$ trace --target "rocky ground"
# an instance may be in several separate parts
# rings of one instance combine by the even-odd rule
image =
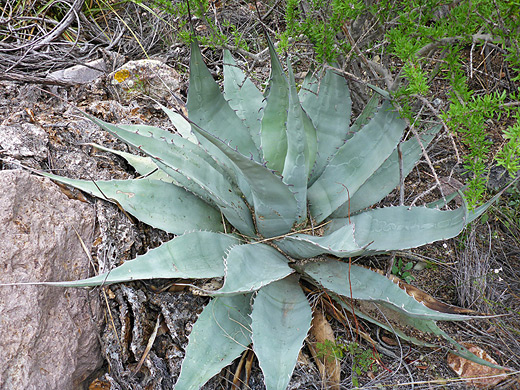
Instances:
[[[97,69],[60,67],[69,71],[54,75],[65,85],[52,85],[48,82],[0,81],[0,209],[2,243],[0,249],[1,283],[76,279],[105,271],[167,241],[168,235],[127,217],[112,203],[90,197],[36,176],[34,169],[85,180],[127,178],[135,174],[122,158],[97,150],[92,143],[124,151],[128,149],[82,116],[76,108],[113,123],[145,123],[173,129],[150,96],[169,106],[182,107],[187,88],[187,75],[166,65],[164,59],[181,72],[189,57],[186,48],[180,45],[159,61],[131,62],[113,52],[106,52],[93,66]],[[177,378],[191,326],[207,300],[169,282],[153,281],[131,283],[90,290],[69,290],[39,286],[0,287],[1,343],[0,387],[8,389],[171,389]],[[476,223],[459,238],[400,254],[404,262],[413,262],[412,283],[447,303],[502,316],[446,326],[446,330],[459,341],[477,345],[513,373],[492,388],[501,389],[520,388],[517,377],[520,366],[520,228],[518,209],[511,206],[518,198],[508,194],[489,214],[487,221]],[[357,377],[360,388],[401,388],[406,389],[465,388],[469,385],[448,366],[447,351],[422,348],[400,343],[392,336],[361,322],[362,327],[375,341],[377,349],[362,340],[357,355],[345,354],[341,361],[342,389],[353,388]],[[321,389],[325,386],[311,351],[304,347],[289,389]],[[431,184],[424,164],[409,177],[407,199],[413,199]],[[328,312],[336,339],[347,344],[356,337],[351,326]],[[455,160],[449,139],[441,137],[430,151],[434,161]],[[228,389],[238,366],[238,362],[205,385],[205,389]],[[263,389],[261,370],[253,359],[251,377],[240,388]],[[386,268],[388,257],[363,259],[367,265]],[[141,77],[119,83],[118,77],[128,69]],[[267,71],[263,62],[253,63],[255,73],[265,75]],[[453,164],[448,163],[437,171],[448,176]],[[363,358],[366,364],[359,374],[352,374]],[[385,202],[394,203],[399,195],[393,193]],[[437,98],[445,100],[444,91],[440,85]],[[464,177],[456,172],[454,178],[463,183]],[[153,336],[153,346],[148,353],[147,346]],[[212,51],[207,57],[219,61]]]

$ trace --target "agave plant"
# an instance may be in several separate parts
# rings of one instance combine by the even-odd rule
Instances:
[[[402,140],[406,125],[387,100],[377,109],[378,98],[373,98],[359,117],[350,125],[351,105],[349,90],[343,77],[328,69],[321,79],[309,74],[298,92],[290,62],[287,77],[270,41],[271,73],[266,91],[262,94],[237,66],[229,52],[224,53],[223,93],[203,62],[198,43],[194,41],[191,48],[190,81],[187,105],[188,117],[163,107],[177,129],[177,134],[146,125],[115,125],[89,118],[111,134],[143,153],[146,157],[113,151],[126,159],[142,177],[136,179],[89,182],[45,174],[54,180],[116,202],[128,212],[143,222],[176,235],[174,239],[104,274],[80,281],[50,283],[55,285],[80,287],[156,278],[204,279],[224,277],[221,289],[205,292],[213,297],[193,325],[176,390],[198,389],[251,346],[257,357],[269,390],[286,389],[311,323],[311,307],[299,283],[303,281],[325,291],[335,299],[346,297],[361,303],[344,307],[386,328],[390,327],[363,312],[363,302],[373,302],[383,309],[393,311],[407,326],[445,337],[459,354],[481,362],[439,329],[436,320],[468,320],[467,311],[424,298],[413,288],[370,269],[344,261],[356,256],[406,249],[457,236],[464,227],[483,212],[487,205],[471,212],[464,205],[454,210],[440,210],[437,203],[421,207],[372,208],[399,184],[400,174],[407,175],[413,168],[438,129],[434,127],[417,139]],[[399,336],[418,342],[400,331]]]

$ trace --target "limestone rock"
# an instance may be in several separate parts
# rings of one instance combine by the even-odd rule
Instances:
[[[103,363],[98,342],[98,319],[101,315],[97,294],[80,289],[68,289],[45,286],[24,285],[20,286],[0,286],[0,388],[6,390],[78,389],[81,382]],[[0,171],[0,283],[71,280],[89,276],[89,263],[74,228],[88,247],[92,245],[95,217],[94,210],[88,204],[68,199],[55,184],[50,181],[19,170]]]
[[[158,60],[147,59],[128,62],[109,76],[111,83],[115,90],[115,93],[121,101],[127,103],[139,96],[148,96],[158,100],[175,103],[175,95],[178,95],[181,83],[181,77],[176,70]]]
[[[23,123],[9,126],[0,125],[0,151],[10,157],[17,159],[28,157],[32,157],[38,160],[46,159],[47,155],[47,149],[48,137],[44,130],[37,126],[30,123]]]
[[[103,75],[107,67],[103,58],[97,60],[91,61],[83,65],[76,65],[72,67],[65,69],[60,70],[50,73],[47,77],[48,79],[61,81],[74,83],[79,84],[85,84],[91,82],[99,77]]]

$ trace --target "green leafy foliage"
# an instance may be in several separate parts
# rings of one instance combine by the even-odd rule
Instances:
[[[352,383],[354,387],[359,387],[359,377],[365,373],[370,370],[377,371],[377,362],[379,358],[378,353],[374,351],[361,348],[358,343],[353,342],[346,345],[346,351],[351,355],[353,360],[352,367]]]
[[[402,258],[398,258],[397,260],[397,264],[394,263],[392,267],[392,274],[402,279],[407,283],[409,283],[416,279],[413,277],[409,271],[413,268],[413,262],[406,262],[408,263],[404,264]]]
[[[336,297],[340,296],[377,303],[405,318],[408,325],[449,338],[435,329],[435,320],[466,320],[472,317],[447,305],[420,301],[397,283],[373,270],[342,262],[342,258],[414,247],[458,235],[468,223],[485,211],[487,204],[470,213],[465,204],[454,210],[440,210],[433,207],[408,207],[368,208],[360,202],[352,214],[340,215],[359,191],[368,191],[375,202],[385,197],[399,184],[399,159],[396,152],[406,126],[388,100],[377,111],[373,104],[351,127],[349,89],[344,81],[328,70],[315,90],[309,79],[307,92],[298,94],[289,62],[289,78],[284,73],[273,46],[269,41],[273,69],[264,102],[253,83],[244,83],[245,77],[226,53],[224,96],[202,60],[198,43],[193,40],[190,68],[190,90],[188,96],[188,119],[164,109],[184,136],[148,126],[119,126],[91,118],[105,130],[146,155],[139,158],[121,155],[140,172],[160,171],[162,175],[127,181],[87,182],[47,175],[55,180],[77,187],[99,197],[106,193],[129,212],[146,222],[177,234],[176,238],[105,274],[81,281],[49,283],[64,286],[90,286],[142,279],[180,277],[193,279],[224,276],[223,288],[205,293],[215,296],[194,325],[176,390],[197,389],[251,345],[261,365],[267,390],[282,390],[287,387],[299,353],[311,324],[311,307],[299,284],[301,278]],[[412,168],[422,155],[419,142],[407,141],[403,145],[406,173]],[[172,196],[172,202],[159,210],[155,200]],[[149,201],[139,193],[150,188],[158,193]],[[431,141],[438,128],[422,135],[425,146]],[[195,218],[183,229],[183,217],[192,212]],[[361,357],[356,364],[356,374],[365,369]],[[472,356],[453,341],[457,353]],[[171,221],[173,226],[154,224],[156,220]],[[339,107],[329,107],[337,98]],[[333,145],[319,145],[321,139]],[[356,348],[351,353],[362,356]]]
[[[355,388],[359,387],[359,378],[368,371],[378,372],[378,368],[379,354],[375,351],[364,349],[356,342],[345,343],[337,340],[335,341],[325,340],[325,342],[316,344],[316,353],[319,358],[337,359],[341,359],[347,354],[351,356],[352,360],[351,382]]]
[[[360,12],[363,8],[363,2],[359,0],[352,1],[340,0],[325,1],[321,0],[312,0],[307,3],[308,8],[304,12],[299,0],[288,0],[286,7],[286,13],[285,17],[287,26],[287,30],[282,36],[282,41],[289,36],[296,36],[303,34],[307,36],[314,46],[318,59],[323,62],[334,60],[340,52],[347,50],[350,46],[347,42],[338,45],[335,36],[341,29],[342,24],[346,21],[354,19]]]
[[[413,122],[413,108],[427,100],[433,102],[437,99],[440,105],[430,109],[430,114],[440,116],[460,142],[462,160],[467,174],[468,186],[465,193],[471,209],[485,202],[489,170],[495,163],[505,168],[513,178],[520,168],[520,151],[518,102],[520,97],[516,81],[520,80],[520,9],[518,1],[500,1],[488,0],[447,2],[439,0],[407,0],[398,2],[386,0],[370,2],[338,0],[327,2],[316,0],[309,1],[289,0],[286,4],[285,16],[287,28],[280,36],[281,42],[301,41],[303,36],[313,45],[318,62],[333,61],[339,58],[346,59],[345,69],[362,66],[368,75],[385,77],[385,82],[399,103],[402,115]],[[495,72],[494,57],[503,60],[499,70]],[[449,101],[444,105],[444,88],[438,85],[445,85]],[[502,140],[497,140],[497,126],[502,134]],[[504,120],[509,121],[506,126],[501,125]],[[298,50],[294,44],[291,49]],[[284,49],[286,44],[278,47]]]

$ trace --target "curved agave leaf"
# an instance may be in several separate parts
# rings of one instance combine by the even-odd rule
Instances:
[[[495,365],[473,354],[443,331],[436,325],[435,321],[427,319],[412,317],[407,316],[399,312],[394,311],[387,306],[371,302],[370,304],[377,306],[376,310],[381,312],[387,319],[391,315],[394,319],[397,314],[398,322],[406,326],[413,327],[421,332],[443,338],[455,347],[455,351],[451,351],[455,354],[473,362],[494,368],[503,369],[503,367]],[[439,349],[439,345],[433,344],[427,341],[421,340],[413,336],[409,336],[400,329],[395,326],[390,326],[386,323],[377,320],[359,310],[354,310],[355,315],[374,324],[379,327],[397,335],[398,337],[416,345]],[[346,311],[352,312],[352,307],[337,297],[333,295],[333,299],[341,305]],[[431,339],[431,336],[426,338]]]
[[[251,189],[257,229],[264,237],[271,237],[284,234],[290,231],[296,220],[297,208],[297,203],[292,193],[287,185],[283,183],[281,179],[264,166],[242,155],[238,152],[232,149],[220,140],[201,129],[194,126],[194,132],[203,134],[232,161],[240,172],[240,176],[246,180]]]
[[[127,212],[147,224],[174,234],[181,234],[190,230],[206,229],[218,232],[224,230],[219,212],[203,201],[185,190],[170,183],[164,182],[158,180],[140,179],[101,181],[88,181],[71,179],[42,172],[40,174],[58,182],[75,187],[94,196],[117,203]],[[175,209],[175,213],[170,212]]]
[[[116,128],[121,129],[131,133],[139,133],[141,136],[146,137],[172,142],[177,135],[166,130],[153,126],[141,124],[118,124]],[[107,131],[111,131],[105,126],[110,124],[93,117],[87,116],[91,120],[96,119],[95,122]],[[121,135],[120,133],[118,138],[122,139]],[[103,125],[100,124],[101,121]]]
[[[358,246],[354,239],[354,225],[346,225],[329,234],[322,236],[315,236],[304,234],[297,234],[286,237],[280,240],[275,241],[275,244],[284,252],[297,259],[302,259],[314,257],[324,254],[328,254],[343,258],[355,256],[362,254],[365,250]]]
[[[230,160],[217,148],[204,138],[203,137],[201,144],[203,144],[205,149],[211,157],[216,163],[215,167],[217,167],[228,176],[232,178],[233,181],[237,183],[239,188],[242,192],[248,202],[252,202],[249,185],[240,177],[237,177],[236,172],[236,168]],[[169,116],[170,120],[176,127],[180,135],[193,143],[198,144],[199,141],[192,131],[192,127],[189,121],[187,120],[181,115],[161,105],[160,105],[164,112]],[[176,139],[173,137],[172,142]]]
[[[289,185],[296,199],[297,205],[297,224],[304,223],[307,218],[307,182],[311,169],[315,162],[317,146],[316,141],[316,131],[312,123],[303,110],[299,102],[296,88],[294,76],[290,62],[288,59],[289,81],[289,107],[287,115],[286,129],[287,133],[287,154],[285,160],[283,171],[283,182]]]
[[[298,282],[298,277],[292,275],[286,278],[267,285],[258,291],[253,304],[252,321],[251,325],[252,331],[253,347],[263,373],[267,390],[285,390],[288,384],[295,366],[300,349],[311,325],[312,314],[310,306]]]
[[[160,180],[166,182],[174,183],[176,185],[180,186],[174,179],[163,171],[159,169],[157,165],[153,161],[150,157],[145,157],[117,150],[111,149],[95,143],[90,143],[90,145],[97,149],[115,154],[125,159],[136,171],[139,175],[144,176],[150,180]]]
[[[259,153],[247,128],[227,102],[222,94],[218,85],[213,78],[203,61],[199,46],[197,40],[193,39],[191,45],[190,72],[190,81],[188,94],[187,107],[190,120],[203,129],[220,139],[224,140],[243,154],[247,156],[252,156],[256,161],[260,161]],[[200,137],[197,137],[204,146],[207,141]],[[195,133],[197,136],[201,133]]]
[[[427,334],[433,335],[438,338],[441,338],[448,342],[454,348],[451,352],[466,359],[482,365],[499,369],[505,368],[494,364],[479,357],[472,353],[466,348],[451,337],[448,334],[438,327],[434,320],[425,318],[419,318],[400,315],[398,320],[406,326],[407,325]],[[383,312],[385,311],[385,306],[380,305],[379,309]],[[439,347],[438,345],[432,347]]]
[[[435,208],[440,209],[446,206],[450,202],[458,196],[462,196],[462,191],[467,188],[467,184],[466,186],[463,186],[460,190],[452,192],[452,193],[445,195],[445,197],[429,203],[425,204],[425,207],[431,208]],[[469,219],[469,214],[468,216],[468,221]]]
[[[465,321],[475,316],[457,314],[459,309],[448,305],[441,306],[447,313],[431,309],[422,302],[416,300],[397,284],[384,276],[372,270],[353,264],[349,270],[349,264],[332,259],[327,259],[319,262],[312,262],[297,266],[299,270],[313,279],[325,288],[345,297],[354,299],[379,302],[384,304],[391,305],[393,310],[397,310],[409,317],[424,318],[431,320]],[[350,285],[352,289],[352,296],[350,290]]]
[[[366,105],[361,113],[356,119],[350,128],[349,133],[347,139],[349,139],[364,126],[368,123],[370,119],[377,111],[378,104],[381,96],[377,94],[373,94]]]
[[[95,118],[90,118],[95,122],[115,136],[151,157],[157,166],[188,190],[205,200],[209,198],[220,210],[225,215],[229,222],[244,234],[254,236],[255,232],[249,209],[240,195],[236,193],[237,188],[232,180],[218,163],[199,146],[175,134],[171,134],[170,142],[156,139],[150,136],[146,137],[136,133],[122,129],[117,126],[101,121]]]
[[[504,369],[504,367],[494,364],[475,355],[462,345],[452,338],[436,325],[434,321],[422,321],[426,322],[425,326],[427,326],[433,334],[441,336],[449,342],[456,349],[452,353],[468,360],[475,362],[475,363],[493,368]]]
[[[349,141],[344,144],[332,158],[322,174],[309,189],[308,194],[311,215],[315,218],[318,223],[322,221],[343,204],[348,201],[349,195],[355,193],[388,157],[392,153],[400,139],[406,126],[404,121],[398,117],[396,112],[390,109],[391,105],[386,101],[373,119],[362,129],[353,136]]]
[[[504,187],[491,199],[489,201],[473,210],[469,211],[466,223],[468,224],[472,222],[479,217],[486,211],[489,206],[498,201],[498,200],[503,193],[514,184],[520,180],[520,177],[517,177]]]
[[[261,141],[260,137],[261,119],[261,111],[264,105],[264,99],[261,93],[253,83],[241,70],[236,64],[229,50],[224,50],[223,60],[224,62],[223,68],[224,76],[224,95],[232,109],[236,111],[236,115],[243,120],[245,124],[249,129],[252,138],[258,150],[260,150]]]
[[[137,149],[138,149],[142,146],[138,143],[136,145],[136,131],[129,130],[131,125],[127,125],[125,129],[90,116],[87,114],[83,113],[86,117],[117,138],[129,145]],[[182,187],[195,194],[206,202],[216,207],[216,205],[210,197],[197,183],[193,182],[178,171],[172,171],[171,168],[167,175],[171,177],[173,182],[177,185]],[[154,128],[151,131],[145,132],[145,135],[139,134],[138,135],[149,139],[145,144],[151,144],[155,139],[153,136],[153,130],[159,130],[155,133],[160,137],[162,129]],[[168,132],[166,140],[173,141],[175,137],[180,138],[180,137]],[[152,163],[165,173],[164,168],[159,167],[152,158]]]
[[[222,288],[214,292],[214,295],[228,294],[232,294],[255,291],[264,286],[285,277],[295,271],[287,265],[289,260],[272,247],[264,244],[246,244],[233,247],[225,260],[226,271],[224,284]]]
[[[267,39],[271,61],[271,72],[268,86],[265,92],[266,100],[266,104],[263,111],[261,126],[261,145],[264,159],[268,167],[280,173],[283,171],[287,150],[287,142],[286,127],[287,113],[289,106],[289,85],[271,39],[267,35]]]
[[[197,390],[225,367],[233,362],[248,346],[251,342],[250,328],[251,320],[250,316],[251,310],[251,294],[241,294],[228,297],[221,297],[214,299],[206,306],[196,322],[190,335],[185,357],[183,361],[180,375],[175,386],[176,390]]]
[[[124,263],[120,266],[108,272],[88,279],[66,282],[44,282],[35,284],[40,284],[67,287],[78,287],[97,286],[138,280],[166,278],[197,279],[203,279],[215,277],[220,277],[224,275],[224,257],[226,252],[230,247],[239,243],[238,239],[230,235],[202,231],[187,233],[177,237],[146,253]]]
[[[367,251],[372,252],[408,249],[441,240],[449,239],[458,235],[466,225],[467,215],[467,208],[465,204],[457,209],[444,211],[422,207],[414,207],[400,206],[369,210],[353,216],[349,219],[355,226],[355,238],[357,243],[363,247],[367,246]]]
[[[345,302],[346,297],[340,297],[336,294],[330,293],[331,297],[347,311],[362,319],[372,323],[377,326],[397,336],[402,339],[418,346],[434,348],[439,346],[429,342],[407,334],[396,326],[390,326],[389,321],[385,322],[382,322],[365,313],[360,309],[354,307],[354,311],[349,303]],[[424,320],[411,317],[407,317],[401,313],[393,310],[391,311],[392,315],[398,315],[400,319],[403,318],[420,321],[426,321]],[[369,305],[378,305],[373,302],[356,301],[355,306],[360,306],[363,308],[364,304]],[[384,307],[387,311],[391,310]],[[378,310],[381,305],[380,305],[378,306]]]
[[[130,137],[136,133],[142,136],[179,144],[182,146],[186,144],[185,140],[188,140],[198,146],[198,141],[191,132],[191,124],[189,130],[189,136],[181,136],[159,128],[152,126],[138,124],[138,125],[119,124],[115,126],[92,117],[88,117],[92,120],[95,120],[98,125],[127,144],[132,145],[125,133],[119,130],[124,130],[130,132]],[[191,150],[196,152],[198,156],[206,161],[225,176],[236,182],[236,177],[233,171],[228,165],[232,165],[225,156],[217,156],[221,159],[217,159],[214,155],[206,153],[199,147]],[[172,177],[174,183],[186,188],[195,193],[209,203],[214,205],[210,198],[202,191],[200,187],[195,185],[189,181],[183,180],[181,173],[170,171],[168,176]],[[168,110],[171,115],[179,115],[185,122],[189,124],[180,114],[172,112],[162,105],[163,110]]]
[[[318,140],[318,145],[316,161],[309,183],[312,184],[322,173],[328,161],[344,143],[348,133],[351,113],[351,101],[349,88],[344,78],[331,70],[326,70],[325,75],[319,83],[313,76],[306,77],[299,94],[302,107],[309,116],[316,129]]]
[[[171,110],[159,103],[157,103],[161,108],[167,115],[179,134],[184,138],[196,144],[198,141],[191,131],[191,125],[183,116],[178,113]]]
[[[399,185],[400,178],[399,171],[399,160],[397,148],[378,169],[374,173],[355,193],[351,194],[350,205],[348,201],[341,206],[332,214],[332,218],[347,218],[349,210],[351,214],[376,204],[380,201]],[[422,155],[422,148],[415,137],[401,144],[401,150],[403,161],[403,176],[406,177],[412,170]],[[442,126],[437,126],[421,136],[421,142],[425,148],[431,141]]]
[[[205,161],[230,180],[236,181],[233,172],[227,165],[223,165],[221,161],[215,160],[212,155],[208,154],[207,152],[197,145],[193,146],[193,142],[189,142],[184,138],[178,135],[162,129],[153,126],[141,125],[128,125],[122,124],[114,125],[86,115],[101,127],[124,142],[139,149],[144,145],[135,144],[136,140],[135,133],[140,136],[154,139],[158,141],[165,141],[169,144],[188,149],[192,153]],[[154,145],[154,141],[144,142],[145,146]]]

